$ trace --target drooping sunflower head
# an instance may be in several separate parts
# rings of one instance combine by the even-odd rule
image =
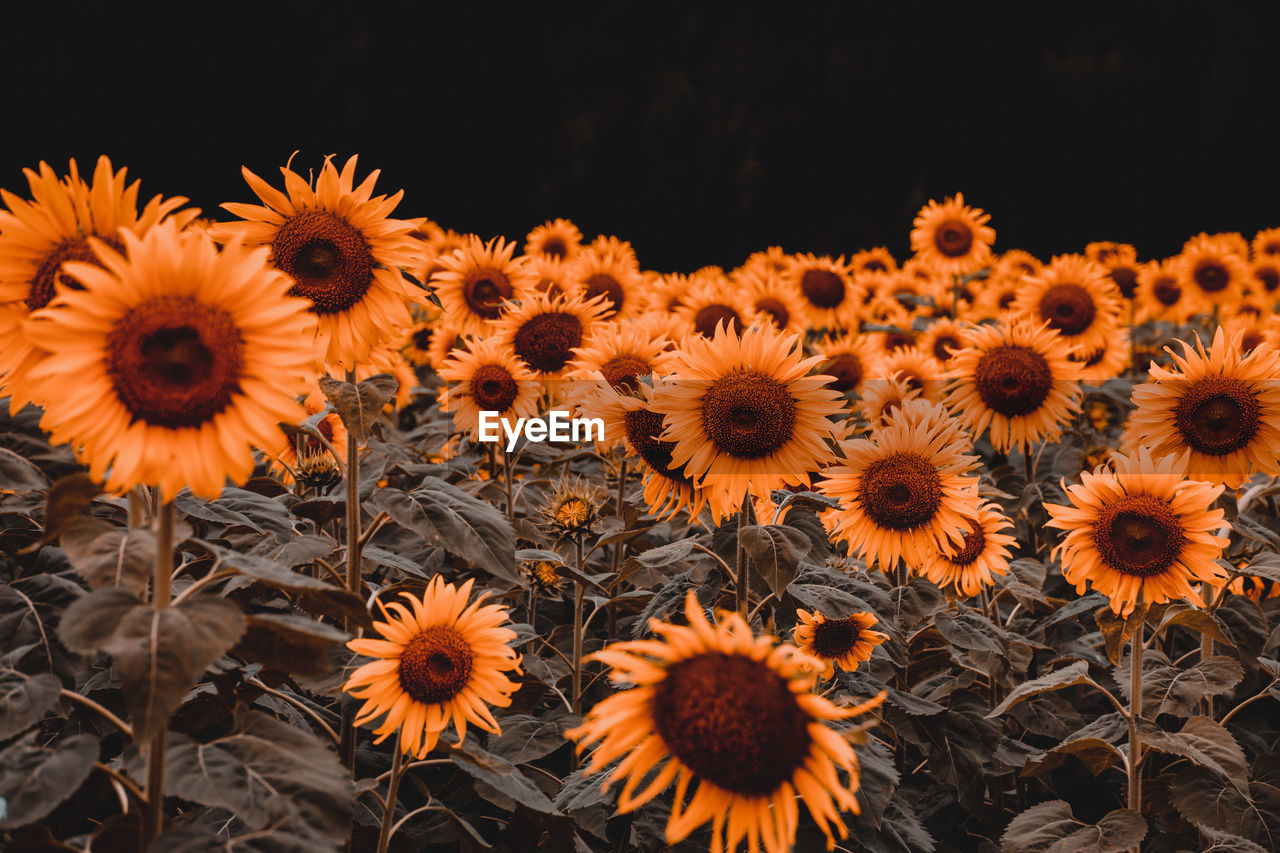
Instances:
[[[826,679],[833,676],[837,665],[846,672],[854,672],[860,663],[869,660],[875,647],[888,640],[888,634],[870,629],[879,621],[870,611],[856,612],[842,618],[829,618],[817,610],[810,612],[799,608],[796,612],[800,622],[795,628],[793,635],[798,648],[825,664],[819,678]]]
[[[1037,276],[1025,278],[1012,307],[1014,316],[1027,319],[1037,325],[1045,322],[1064,339],[1086,351],[1095,351],[1120,324],[1122,305],[1119,291],[1107,275],[1104,267],[1078,255],[1056,256]]]
[[[703,823],[712,822],[712,850],[735,850],[745,838],[754,850],[762,839],[767,853],[782,853],[793,846],[798,823],[797,797],[804,802],[829,841],[848,835],[839,811],[857,812],[858,763],[849,743],[825,723],[863,714],[882,703],[884,693],[856,707],[842,708],[811,692],[818,661],[769,635],[755,637],[742,616],[722,613],[718,624],[710,623],[692,591],[685,600],[688,627],[651,620],[650,627],[661,639],[613,644],[592,656],[612,667],[611,680],[633,686],[595,705],[579,727],[565,733],[583,749],[597,743],[590,766],[598,770],[621,758],[605,785],[625,779],[617,804],[623,814],[643,805],[676,781],[677,793],[666,831],[667,843],[677,844]],[[652,781],[636,794],[640,781],[652,777]]]
[[[317,361],[350,367],[367,356],[370,348],[385,342],[412,323],[406,303],[419,297],[409,289],[400,271],[414,272],[424,267],[425,247],[411,235],[416,223],[389,217],[404,194],[372,196],[379,172],[375,170],[357,186],[355,180],[357,157],[353,155],[339,171],[327,157],[313,187],[287,166],[281,168],[286,192],[277,191],[246,167],[241,172],[263,205],[226,203],[221,206],[244,221],[217,224],[209,230],[219,242],[239,237],[245,244],[270,246],[270,263],[293,279],[291,294],[309,300],[318,319]]]
[[[482,599],[471,600],[472,579],[455,588],[438,575],[427,585],[422,598],[402,592],[403,601],[379,606],[385,621],[374,621],[374,628],[381,637],[351,640],[346,645],[353,651],[376,659],[355,669],[342,689],[364,702],[355,719],[357,727],[386,715],[375,731],[377,744],[399,730],[399,749],[422,760],[435,746],[441,734],[452,722],[460,742],[465,739],[468,723],[495,734],[501,731],[487,706],[507,707],[519,685],[505,674],[519,671],[520,658],[509,645],[517,633],[507,626],[508,609],[497,605],[482,605]]]
[[[989,261],[991,244],[995,241],[995,230],[986,224],[991,217],[980,209],[966,206],[962,195],[958,192],[954,198],[946,198],[942,204],[932,200],[922,208],[915,218],[911,235],[912,250],[922,262],[943,275],[960,275],[979,269]]]
[[[576,225],[568,219],[559,218],[535,227],[528,235],[524,250],[524,254],[532,256],[544,256],[562,263],[571,262],[577,256],[582,240],[582,234]]]
[[[1216,562],[1228,540],[1215,534],[1223,525],[1223,509],[1209,509],[1224,487],[1187,479],[1187,454],[1160,458],[1144,447],[1131,455],[1113,453],[1114,471],[1103,468],[1082,475],[1082,483],[1066,487],[1071,506],[1044,504],[1051,517],[1048,526],[1068,531],[1053,553],[1061,556],[1064,576],[1083,594],[1087,582],[1109,597],[1112,611],[1127,617],[1141,600],[1151,605],[1193,596],[1190,580],[1220,582],[1226,575]]]

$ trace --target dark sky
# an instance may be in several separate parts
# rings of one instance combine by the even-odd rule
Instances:
[[[339,7],[265,1],[252,5],[169,5],[164,18],[46,2],[5,21],[1,186],[26,194],[20,169],[46,159],[61,170],[72,155],[86,165],[104,152],[143,180],[143,193],[183,194],[208,210],[223,201],[251,200],[238,170],[244,163],[270,179],[295,148],[300,166],[315,165],[325,153],[360,153],[362,164],[383,169],[380,190],[406,189],[401,216],[426,215],[455,229],[519,237],[547,217],[569,216],[588,234],[612,232],[634,243],[643,266],[666,270],[737,264],[751,251],[776,243],[790,251],[847,252],[882,243],[904,258],[912,215],[925,200],[959,191],[992,214],[999,248],[1026,248],[1045,258],[1100,238],[1134,242],[1143,258],[1177,253],[1185,237],[1203,230],[1254,230],[1279,224],[1277,16],[1260,3],[1062,5],[1060,12],[977,14],[978,4],[839,3],[795,11],[778,4],[741,11],[609,3],[579,14],[541,3],[513,13],[485,3],[445,12],[429,2]],[[185,8],[202,18],[175,22]]]

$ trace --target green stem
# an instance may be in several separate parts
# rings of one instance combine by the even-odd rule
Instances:
[[[165,745],[168,720],[153,735],[148,751],[146,790],[147,806],[143,824],[144,841],[148,846],[158,838],[163,830],[164,818],[164,793]],[[154,610],[161,611],[169,605],[171,596],[171,580],[173,569],[173,550],[175,511],[172,503],[165,501],[158,511],[156,538],[156,558],[153,576],[152,603]]]
[[[399,738],[397,738],[389,782],[388,794],[384,806],[384,810],[377,849],[377,853],[387,853],[393,829],[393,824],[399,784],[402,773],[403,761],[403,750]]]

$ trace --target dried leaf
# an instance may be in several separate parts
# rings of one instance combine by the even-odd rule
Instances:
[[[92,500],[102,493],[101,485],[85,474],[79,473],[64,477],[53,484],[46,497],[44,526],[45,531],[42,543],[54,542],[61,533],[64,526],[84,512],[89,506]]]
[[[362,445],[368,440],[370,430],[384,407],[396,394],[400,383],[391,375],[383,373],[370,377],[355,385],[326,376],[319,377],[320,389],[335,409],[347,430],[353,435],[358,443]]]

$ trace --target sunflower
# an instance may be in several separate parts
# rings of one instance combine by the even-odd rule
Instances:
[[[1248,262],[1238,252],[1232,241],[1220,235],[1212,236],[1203,234],[1189,240],[1178,258],[1179,284],[1190,293],[1201,311],[1209,314],[1216,306],[1231,304],[1242,297],[1250,278]]]
[[[842,618],[830,619],[817,610],[810,612],[798,608],[796,613],[801,623],[794,628],[793,637],[800,650],[825,664],[819,676],[822,681],[833,676],[837,665],[846,672],[855,672],[859,663],[870,660],[874,647],[888,641],[888,635],[870,628],[879,621],[870,611],[856,612]]]
[[[336,458],[345,463],[347,438],[347,431],[340,417],[336,412],[331,411],[315,423],[315,430],[328,442],[328,446],[315,437],[281,432],[280,440],[269,456],[273,462],[271,468],[285,484],[295,481],[292,472],[304,473],[311,470],[327,470],[331,467],[336,470],[337,466],[327,466],[327,460],[316,460],[316,457],[330,457],[331,451],[336,451]],[[303,403],[307,417],[325,412],[328,407],[326,399],[317,390],[307,395]]]
[[[825,724],[862,715],[883,703],[884,693],[856,707],[842,708],[811,692],[820,662],[769,635],[756,636],[741,615],[722,612],[718,624],[711,624],[691,590],[685,605],[688,627],[650,620],[651,629],[661,638],[613,644],[590,657],[611,667],[611,681],[632,686],[594,705],[580,726],[565,733],[582,750],[597,743],[589,768],[599,771],[621,758],[604,785],[626,779],[617,801],[620,814],[634,811],[676,782],[674,801],[666,829],[666,842],[676,844],[709,820],[712,824],[711,851],[735,850],[744,839],[749,852],[783,853],[793,847],[798,826],[797,797],[804,802],[833,850],[837,833],[843,839],[849,832],[838,812],[858,812],[859,765],[848,740]]]
[[[910,237],[912,249],[920,260],[941,275],[961,275],[972,272],[986,265],[990,259],[990,247],[996,236],[994,229],[987,225],[990,216],[979,209],[966,206],[962,194],[958,193],[954,198],[946,198],[942,204],[932,200],[920,210],[914,220]]]
[[[524,253],[529,256],[545,256],[560,262],[571,262],[578,253],[582,240],[582,234],[576,225],[568,219],[559,218],[535,227],[528,235],[524,249]]]
[[[999,271],[989,276],[985,286],[973,304],[972,309],[967,315],[969,319],[975,322],[988,319],[1007,320],[1012,314],[1014,304],[1023,286],[1022,279],[1025,274],[1011,275]]]
[[[1250,281],[1248,285],[1249,290],[1260,295],[1264,295],[1273,300],[1275,300],[1277,288],[1280,288],[1280,254],[1273,254],[1260,257],[1250,264]]]
[[[1271,312],[1262,317],[1249,314],[1241,314],[1233,316],[1223,321],[1222,327],[1229,340],[1239,338],[1239,347],[1242,355],[1247,355],[1260,346],[1267,344],[1275,337],[1275,332],[1280,326],[1280,318]]]
[[[787,287],[781,274],[763,265],[757,265],[751,268],[738,271],[730,278],[740,290],[742,300],[747,311],[747,325],[760,319],[768,319],[777,331],[788,333],[801,333],[805,330],[806,316],[804,305],[791,288]]]
[[[940,365],[947,366],[957,350],[963,348],[965,331],[973,324],[951,318],[935,318],[923,331],[917,341],[916,345],[920,351],[930,356]]]
[[[915,346],[899,348],[879,357],[872,365],[870,373],[872,379],[886,379],[892,377],[905,380],[910,387],[919,389],[923,398],[930,401],[939,401],[945,388],[946,368],[936,360]]]
[[[1090,242],[1086,245],[1084,254],[1091,260],[1104,266],[1119,262],[1136,263],[1137,257],[1136,249],[1133,245],[1108,241]]]
[[[24,324],[29,314],[45,307],[58,293],[81,286],[64,272],[62,264],[67,261],[99,263],[88,239],[95,238],[118,250],[121,246],[119,232],[122,228],[140,236],[157,223],[170,217],[182,228],[201,212],[196,208],[176,212],[188,199],[152,197],[140,215],[136,207],[140,181],[126,184],[126,168],[115,173],[107,156],[98,159],[91,185],[81,178],[75,160],[70,160],[68,176],[60,180],[49,165],[41,161],[38,172],[24,168],[32,198],[30,202],[0,189],[7,210],[0,211],[0,392],[10,396],[10,409],[15,413],[34,398],[25,380],[30,369],[47,355],[27,335]]]
[[[815,344],[813,351],[824,358],[815,369],[818,373],[832,377],[829,386],[842,394],[859,391],[867,378],[877,354],[873,343],[864,336],[856,333],[848,332]]]
[[[805,307],[809,325],[814,328],[849,328],[851,316],[855,316],[863,298],[863,289],[854,283],[848,267],[842,256],[838,259],[810,254],[799,254],[791,257],[788,269],[783,273],[786,286],[794,292]]]
[[[509,303],[493,326],[493,340],[512,351],[545,383],[554,383],[563,378],[576,349],[590,345],[593,334],[603,326],[604,313],[608,310],[605,300],[600,295],[587,302],[580,296],[551,296],[541,294],[518,303]],[[561,389],[554,384],[547,389],[557,394]]]
[[[747,326],[746,318],[750,313],[741,293],[725,277],[694,273],[689,279],[689,289],[681,296],[681,303],[673,312],[679,331],[672,337],[679,339],[688,334],[696,334],[706,338],[713,337],[718,326],[722,325],[731,333],[740,334]]]
[[[1079,366],[1078,381],[1088,384],[1099,385],[1107,380],[1119,376],[1130,364],[1130,330],[1126,328],[1117,328],[1109,337],[1107,343],[1102,347],[1087,354],[1079,351],[1074,352],[1068,357]]]
[[[443,229],[424,219],[424,224],[410,234],[425,244],[426,253],[422,259],[421,272],[417,277],[420,282],[426,283],[438,272],[445,269],[441,259],[452,257],[455,251],[465,248],[470,235],[464,235],[450,229]]]
[[[906,378],[897,375],[878,379],[869,379],[864,382],[857,405],[858,413],[868,422],[870,430],[874,432],[889,423],[892,413],[910,401],[918,399],[921,394],[921,389],[910,384]]]
[[[1039,274],[1043,267],[1043,263],[1033,255],[1023,250],[1012,249],[1001,254],[995,264],[995,274],[1011,278],[1016,281],[1025,275],[1034,276]]]
[[[568,264],[560,259],[546,255],[526,256],[531,271],[537,279],[533,289],[535,293],[540,293],[552,296],[564,295],[567,291],[565,282],[568,270]]]
[[[415,296],[401,274],[401,270],[412,272],[424,266],[423,245],[411,236],[414,222],[388,218],[404,194],[372,196],[373,186],[379,174],[376,170],[355,186],[356,156],[352,156],[339,172],[330,158],[326,158],[314,188],[286,165],[281,169],[287,194],[273,188],[246,167],[241,170],[248,184],[265,205],[223,203],[222,208],[246,221],[219,224],[210,229],[215,239],[223,242],[239,237],[247,246],[270,246],[270,263],[294,279],[291,295],[308,298],[318,319],[317,362],[339,364],[348,369],[367,356],[371,347],[387,341],[412,322],[406,303]]]
[[[566,377],[576,380],[586,380],[599,371],[611,390],[620,393],[629,393],[635,390],[640,378],[656,373],[665,374],[674,356],[668,349],[669,341],[665,335],[644,326],[612,324],[601,324],[590,344],[572,349],[574,357],[568,365]]]
[[[766,271],[780,274],[786,272],[790,268],[791,258],[781,247],[773,246],[765,250],[752,253],[738,271],[749,269],[760,268]]]
[[[1177,598],[1194,598],[1190,580],[1220,583],[1226,575],[1216,562],[1228,540],[1213,533],[1224,525],[1222,509],[1209,509],[1224,487],[1186,478],[1188,453],[1158,459],[1144,446],[1131,456],[1113,452],[1114,471],[1103,467],[1081,474],[1081,484],[1064,486],[1072,505],[1044,504],[1051,517],[1046,526],[1068,531],[1052,554],[1061,556],[1064,577],[1083,594],[1087,582],[1110,599],[1111,610],[1126,618],[1140,601],[1156,605]]]
[[[918,417],[900,408],[889,413],[888,422],[869,438],[843,442],[844,463],[830,468],[818,490],[837,499],[835,538],[846,540],[851,554],[863,556],[869,568],[878,563],[883,571],[892,571],[901,557],[912,568],[920,566],[932,547],[941,547],[949,540],[960,546],[978,507],[978,477],[968,475],[977,465],[977,457],[964,454],[970,443],[955,421]]]
[[[509,300],[524,301],[533,296],[537,277],[526,257],[513,257],[515,244],[496,237],[484,244],[479,237],[470,234],[462,248],[439,260],[441,269],[433,275],[429,283],[439,299],[445,315],[466,333],[481,335],[491,331],[493,322],[499,318],[504,304]]]
[[[643,279],[630,244],[612,237],[600,237],[581,249],[576,257],[565,269],[565,286],[567,291],[580,297],[585,302],[601,297],[603,304],[603,316],[607,318],[616,316],[620,319],[635,316],[644,309]]]
[[[1114,255],[1107,260],[1098,262],[1105,268],[1107,275],[1115,285],[1121,296],[1128,300],[1134,297],[1137,284],[1137,277],[1142,265],[1137,262],[1135,258],[1126,257],[1122,258]]]
[[[1207,352],[1198,334],[1194,345],[1183,340],[1181,356],[1167,348],[1175,363],[1171,370],[1152,363],[1149,381],[1133,389],[1132,398],[1136,408],[1130,415],[1121,444],[1130,453],[1140,445],[1148,445],[1157,459],[1189,452],[1188,477],[1237,488],[1257,470],[1272,476],[1280,475],[1280,382],[1280,352],[1266,345],[1245,356],[1241,355],[1239,334],[1229,339],[1220,325]]]
[[[250,250],[233,240],[221,253],[204,232],[183,230],[171,219],[153,227],[141,238],[126,229],[119,231],[126,255],[94,241],[99,264],[68,262],[64,269],[83,289],[66,289],[26,324],[31,339],[51,355],[33,367],[29,378],[47,391],[43,424],[55,442],[77,446],[95,481],[106,479],[107,491],[122,491],[136,485],[159,485],[164,500],[171,500],[186,485],[199,497],[217,498],[229,476],[236,483],[247,481],[255,465],[251,446],[274,447],[279,443],[278,422],[297,422],[305,415],[294,398],[303,392],[314,362],[311,347],[316,326],[304,300],[289,297],[290,278],[266,266],[267,250]]]
[[[1104,268],[1082,256],[1068,255],[1054,258],[1038,276],[1024,278],[1012,308],[1013,316],[1027,319],[1037,325],[1045,321],[1066,343],[1086,352],[1092,352],[1104,346],[1120,322],[1122,303],[1118,289],[1106,276]]]
[[[438,322],[432,321],[423,321],[415,324],[404,332],[399,349],[411,363],[418,366],[433,366],[432,348],[434,335],[438,327]]]
[[[482,340],[468,340],[466,349],[455,349],[439,369],[440,376],[450,382],[450,386],[439,398],[440,411],[452,412],[455,428],[477,438],[480,411],[496,412],[498,417],[512,420],[537,415],[539,389],[535,376],[507,347],[491,338]]]
[[[381,724],[375,730],[377,744],[399,729],[400,750],[421,760],[432,750],[451,720],[460,742],[465,739],[468,722],[494,735],[501,732],[487,706],[507,707],[520,684],[508,678],[506,672],[520,673],[520,658],[508,644],[518,635],[506,625],[509,611],[501,605],[481,605],[483,595],[470,602],[472,578],[457,587],[437,575],[428,584],[421,599],[408,592],[400,593],[405,602],[377,603],[386,622],[374,621],[374,627],[383,639],[353,639],[346,644],[351,651],[377,659],[357,668],[343,686],[344,691],[365,702],[355,717],[355,725],[362,726],[385,714]]]
[[[729,506],[740,504],[750,489],[772,489],[788,484],[807,483],[803,472],[816,470],[833,455],[826,442],[837,428],[827,417],[841,412],[843,402],[838,393],[824,384],[832,378],[807,374],[823,357],[803,358],[798,338],[779,334],[769,326],[751,326],[740,337],[726,331],[722,324],[712,340],[690,336],[674,367],[678,378],[668,378],[655,385],[652,408],[666,416],[667,427],[661,439],[677,443],[672,452],[674,465],[686,466],[685,473],[711,492],[722,493]]]
[[[1168,259],[1164,261],[1151,261],[1141,267],[1138,274],[1138,282],[1135,292],[1136,313],[1135,318],[1139,323],[1154,319],[1180,324],[1185,323],[1196,311],[1198,306],[1192,292],[1180,282],[1177,259]]]
[[[992,446],[1000,452],[1016,446],[1025,450],[1033,443],[1057,436],[1062,424],[1080,409],[1079,367],[1069,360],[1069,351],[1059,335],[1044,323],[1037,326],[1026,320],[979,326],[967,331],[965,348],[955,353],[948,376],[952,381],[946,392],[945,404],[975,437],[989,429]]]
[[[1260,260],[1270,257],[1280,257],[1280,228],[1271,228],[1258,231],[1250,244],[1251,254],[1254,260]]]
[[[1012,523],[995,504],[985,501],[979,505],[976,518],[968,518],[969,530],[965,531],[963,544],[934,549],[926,554],[919,572],[941,588],[953,586],[957,593],[970,597],[977,595],[982,587],[994,585],[994,577],[1007,575],[1010,555],[1009,547],[1016,544],[1016,538],[1003,531],[1013,528]]]
[[[850,257],[849,266],[856,279],[859,274],[869,272],[878,272],[891,273],[898,270],[897,261],[886,247],[876,247],[855,253]]]

